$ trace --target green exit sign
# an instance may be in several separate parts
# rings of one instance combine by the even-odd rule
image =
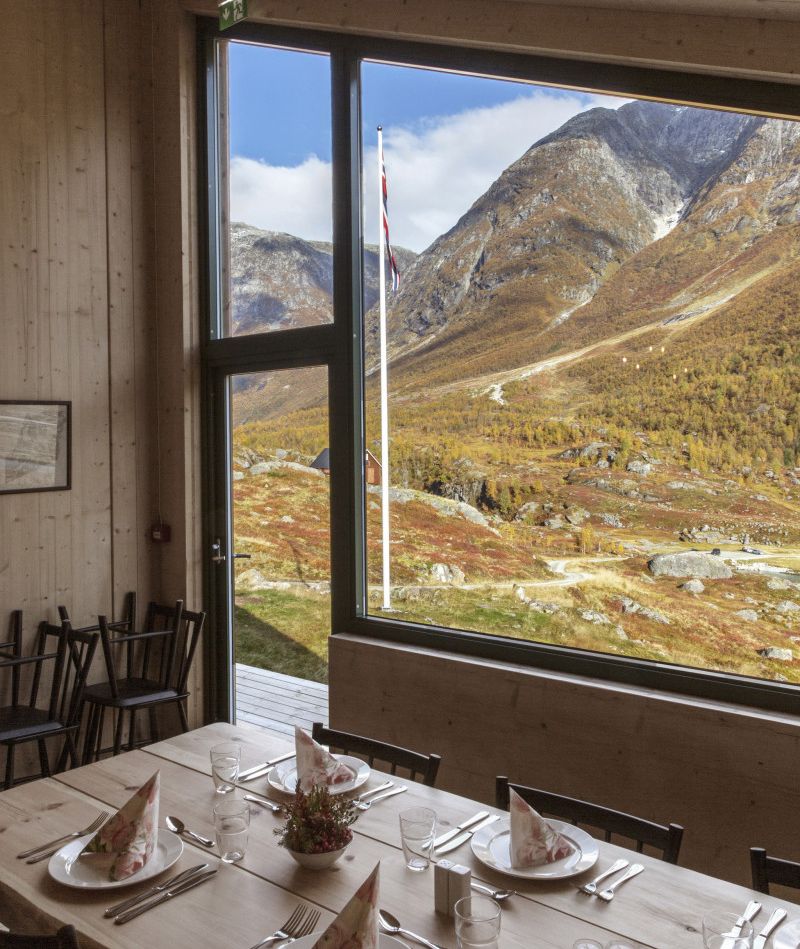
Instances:
[[[224,0],[219,6],[219,25],[222,30],[226,29],[243,20],[247,17],[247,0]]]

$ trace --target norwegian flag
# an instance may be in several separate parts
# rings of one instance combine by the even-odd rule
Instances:
[[[382,145],[381,148],[381,165],[382,187],[382,221],[385,237],[386,249],[392,281],[392,291],[398,291],[400,279],[400,274],[390,241],[388,217],[388,197],[387,180]]]

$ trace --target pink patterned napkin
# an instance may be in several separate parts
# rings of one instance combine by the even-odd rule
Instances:
[[[158,835],[160,772],[157,771],[94,836],[80,854],[81,859],[90,860],[103,869],[108,869],[109,879],[113,881],[123,880],[142,869],[155,852]]]
[[[307,792],[315,785],[324,784],[330,787],[348,782],[354,779],[355,775],[352,769],[340,762],[329,752],[309,736],[296,725],[295,729],[297,774],[301,788]]]
[[[562,859],[576,851],[574,845],[562,835],[557,832],[531,807],[514,790],[510,789],[510,856],[512,868],[521,868],[538,866]]]
[[[379,863],[337,917],[314,944],[313,949],[378,949],[378,939]]]

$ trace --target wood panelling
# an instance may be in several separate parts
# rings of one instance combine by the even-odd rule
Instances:
[[[800,826],[786,818],[800,807],[800,720],[662,694],[428,651],[337,636],[330,641],[330,726],[442,755],[438,786],[490,803],[494,801],[494,775],[503,774],[518,782],[593,801],[664,823],[672,821],[685,825],[680,864],[745,885],[749,878],[748,846],[762,846],[779,855],[800,859]]]
[[[661,0],[654,9],[648,0],[622,3],[627,9],[614,9],[614,0],[585,5],[507,0],[406,0],[394,5],[365,0],[249,0],[249,19],[284,25],[360,33],[366,35],[437,41],[498,49],[644,65],[655,65],[661,68],[798,81],[800,72],[796,51],[800,46],[800,21],[768,18],[773,11],[777,17],[780,1],[751,3],[748,9],[764,8],[760,16],[721,15],[729,0],[715,0],[713,6],[705,0]],[[200,14],[215,15],[217,0],[182,0],[186,7]],[[788,2],[779,7],[787,18],[793,7]],[[743,13],[743,2],[737,0],[736,13]],[[705,8],[716,15],[703,14]]]

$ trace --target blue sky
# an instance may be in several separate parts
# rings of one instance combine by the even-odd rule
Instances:
[[[509,82],[366,62],[362,68],[362,99],[365,177],[376,164],[375,129],[380,122],[384,127],[384,148],[390,192],[390,215],[394,243],[419,251],[451,226],[512,162],[540,138],[580,111],[601,104],[616,108],[623,100]],[[326,56],[231,43],[230,52],[231,196],[233,218],[270,230],[281,230],[309,239],[330,240],[330,67]],[[365,180],[365,238],[375,241],[377,208],[372,180]]]

